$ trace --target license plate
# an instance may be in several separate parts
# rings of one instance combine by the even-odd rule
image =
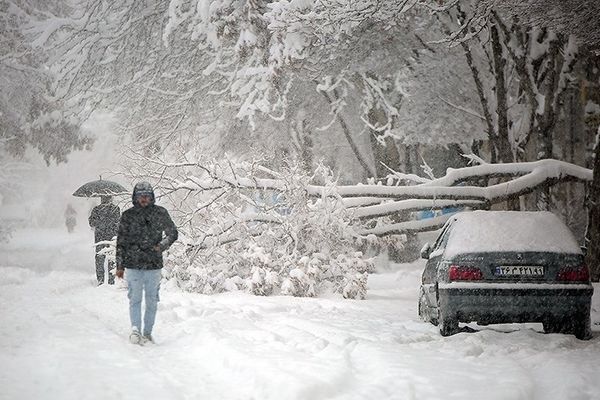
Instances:
[[[495,270],[495,275],[500,276],[544,276],[544,266],[498,266]]]

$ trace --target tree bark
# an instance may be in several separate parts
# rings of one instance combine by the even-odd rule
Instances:
[[[514,155],[510,141],[509,136],[508,107],[506,79],[505,78],[506,60],[504,57],[503,47],[500,38],[497,25],[493,24],[490,29],[492,42],[492,49],[496,82],[496,86],[495,90],[497,105],[496,109],[498,126],[496,142],[497,152],[500,162],[505,163],[510,163],[514,162]],[[520,210],[520,202],[518,198],[514,198],[507,201],[507,209],[512,210]]]
[[[600,145],[597,139],[594,151],[593,179],[590,187],[589,196],[588,224],[587,229],[586,236],[587,252],[585,261],[590,270],[592,282],[600,282]]]
[[[498,128],[496,145],[500,162],[507,163],[514,162],[513,154],[509,139],[508,109],[507,98],[507,91],[505,78],[506,60],[503,53],[503,47],[499,37],[499,33],[496,25],[491,25],[491,34],[495,76],[496,82],[496,86],[495,90],[497,105]]]
[[[562,60],[558,60],[560,56],[559,51],[559,40],[552,40],[549,45],[548,56],[548,69],[543,87],[546,100],[544,104],[544,111],[538,124],[537,139],[537,160],[552,158],[553,154],[553,131],[556,124],[557,116],[557,111],[555,108],[555,101],[558,90],[558,82],[560,71],[562,68]],[[546,211],[550,210],[551,200],[551,194],[550,187],[544,187],[538,192],[537,205],[538,210]]]
[[[495,144],[496,134],[492,117],[482,81],[480,77],[479,71],[474,62],[471,50],[469,46],[465,41],[461,41],[461,45],[463,49],[467,63],[471,71],[481,105],[487,128],[487,133],[490,144],[491,158],[490,162],[495,163],[497,159]]]

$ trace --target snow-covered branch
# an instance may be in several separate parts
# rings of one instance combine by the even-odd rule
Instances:
[[[323,185],[315,184],[310,177],[300,179],[296,184],[296,190],[302,190],[310,198],[339,198],[346,209],[351,209],[353,217],[361,220],[422,210],[440,209],[450,207],[487,208],[494,204],[530,193],[541,187],[545,187],[563,181],[577,181],[588,182],[592,180],[592,170],[558,160],[547,159],[533,162],[497,164],[484,164],[455,169],[448,169],[445,176],[409,186],[363,185]],[[163,193],[170,195],[181,192],[202,194],[213,191],[231,190],[251,192],[285,193],[290,187],[290,183],[279,178],[265,177],[265,172],[255,164],[245,163],[225,168],[216,163],[164,163],[154,160],[147,160],[158,168],[155,176],[160,177],[160,183]],[[190,172],[190,167],[200,171],[200,176]],[[483,182],[497,181],[487,186],[478,186]],[[251,199],[247,204],[255,205]]]
[[[447,222],[451,215],[443,215],[421,220],[413,220],[390,224],[384,224],[380,226],[376,226],[375,228],[363,229],[358,232],[362,235],[367,236],[371,235],[378,236],[399,235],[430,231],[433,231],[441,228]]]

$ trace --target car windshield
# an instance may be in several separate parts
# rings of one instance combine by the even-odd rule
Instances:
[[[445,253],[445,257],[451,257],[461,254],[474,253],[524,251],[581,254],[581,251],[572,233],[558,217],[549,212],[476,211],[468,213],[462,213],[456,216]]]

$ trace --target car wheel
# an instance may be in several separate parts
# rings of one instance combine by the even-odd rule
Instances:
[[[438,326],[439,325],[438,320],[438,318],[430,314],[430,324],[431,322],[434,326]]]
[[[587,340],[591,338],[591,323],[589,313],[584,314],[579,314],[567,319],[562,319],[554,318],[543,321],[544,333],[556,333],[573,334],[577,338],[581,340]]]
[[[420,290],[418,308],[418,313],[420,318],[425,322],[430,322],[430,315],[427,304],[427,301],[425,296],[425,292],[423,287],[421,287]]]
[[[419,297],[418,309],[419,317],[425,322],[431,323],[435,326],[437,326],[438,322],[437,318],[432,316],[432,308],[429,306],[425,291],[423,287],[421,287]]]
[[[549,334],[552,333],[564,333],[568,331],[568,330],[565,325],[566,325],[564,321],[562,319],[554,318],[550,318],[543,321],[543,326],[544,332]]]
[[[589,312],[585,314],[581,314],[575,317],[572,322],[572,332],[577,339],[584,340],[589,340],[591,337],[591,324]]]
[[[420,290],[418,304],[418,314],[421,319],[425,322],[429,322],[429,319],[427,315],[425,315],[425,310],[426,310],[424,289],[421,286]]]
[[[439,314],[439,326],[440,334],[445,337],[452,335],[459,332],[458,319],[453,315],[447,315],[442,309]]]

